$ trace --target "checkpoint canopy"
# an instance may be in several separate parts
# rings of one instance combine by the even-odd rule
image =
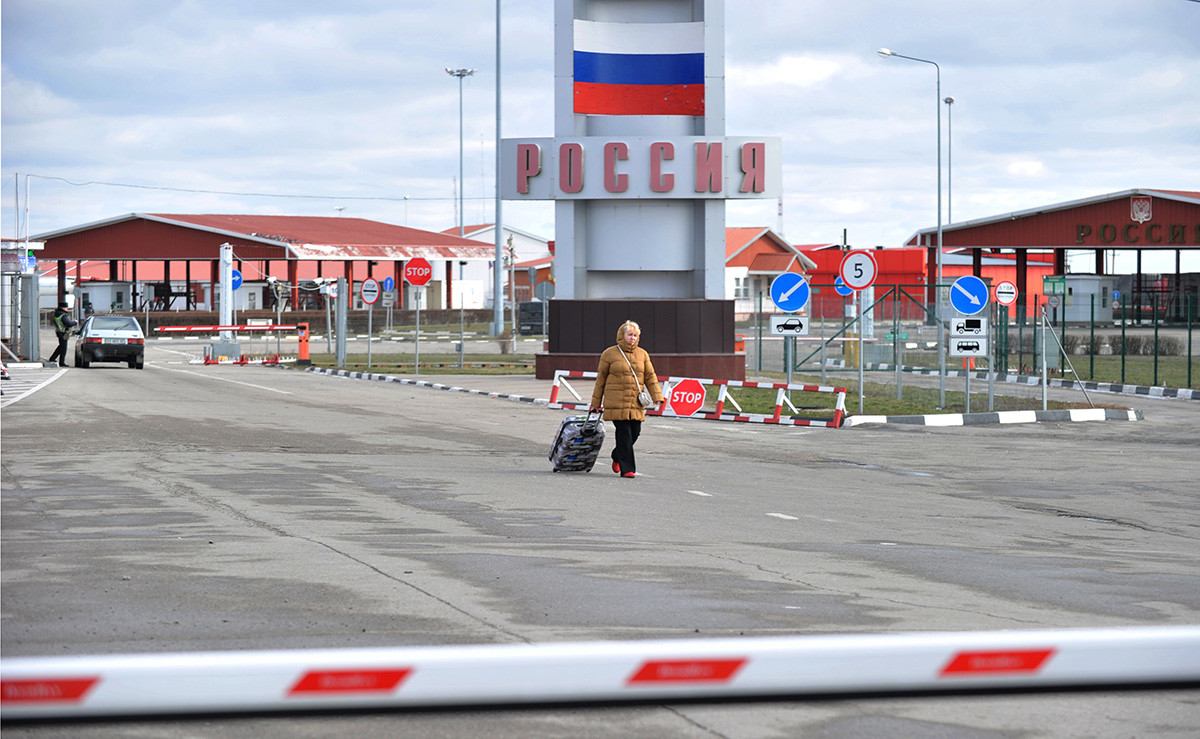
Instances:
[[[466,262],[487,263],[494,260],[494,244],[360,218],[266,215],[133,213],[42,234],[45,246],[38,258],[43,268],[62,274],[78,269],[85,279],[132,282],[133,286],[132,307],[139,309],[150,284],[181,282],[210,286],[210,294],[216,294],[218,247],[224,242],[233,245],[235,261],[243,264],[242,273],[262,280],[271,275],[293,286],[291,305],[298,304],[298,283],[304,279],[345,277],[352,285],[368,277],[401,279],[402,264],[419,257],[436,266],[433,277],[450,300],[451,282],[458,270],[443,268],[450,263]],[[195,304],[195,291],[187,291],[185,310],[204,310]]]

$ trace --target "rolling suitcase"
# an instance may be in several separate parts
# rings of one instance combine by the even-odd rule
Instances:
[[[565,471],[578,471],[589,472],[595,464],[605,436],[605,428],[601,414],[600,415],[571,416],[563,419],[549,454],[554,472]]]

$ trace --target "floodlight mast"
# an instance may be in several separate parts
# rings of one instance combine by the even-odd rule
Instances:
[[[941,299],[940,292],[943,279],[943,257],[942,253],[943,235],[942,212],[941,110],[942,100],[940,89],[940,67],[935,61],[904,55],[887,48],[880,48],[877,53],[882,57],[895,57],[932,65],[936,71],[936,96],[935,100],[937,119],[937,199],[936,280],[934,292],[934,315],[938,329],[939,378],[940,394],[939,407],[945,408],[946,356],[943,335],[943,324],[941,315]]]
[[[459,120],[460,124],[459,139],[460,148],[459,157],[458,200],[458,208],[459,234],[460,238],[464,238],[465,230],[465,218],[463,208],[463,193],[464,189],[463,170],[463,79],[474,74],[477,70],[465,68],[445,68],[446,73],[459,79]],[[452,300],[452,295],[447,295],[447,300]]]

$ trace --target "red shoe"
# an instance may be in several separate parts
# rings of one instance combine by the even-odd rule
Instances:
[[[620,475],[624,478],[633,478],[635,477],[635,473],[633,472],[625,472]]]
[[[613,460],[612,465],[612,471],[617,474],[621,474],[621,471],[619,463]]]

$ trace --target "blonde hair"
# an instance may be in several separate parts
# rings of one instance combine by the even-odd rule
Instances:
[[[632,329],[640,338],[641,331],[640,326],[635,322],[631,320],[628,320],[621,324],[618,330],[617,335],[618,340],[623,339],[627,330]]]

